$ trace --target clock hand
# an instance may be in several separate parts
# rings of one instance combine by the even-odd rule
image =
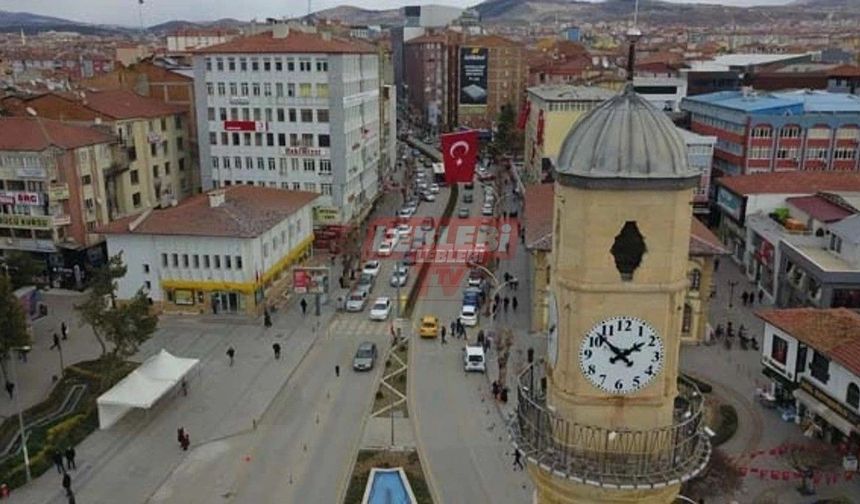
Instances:
[[[642,347],[644,346],[644,342],[641,342],[634,345],[630,348],[623,350],[620,355],[613,358],[624,359],[628,367],[632,367],[633,363],[626,357],[633,353],[641,351]],[[612,360],[610,358],[610,363]]]
[[[610,343],[605,337],[601,335],[600,340],[613,352],[614,356],[610,358],[609,363],[613,364],[622,359],[629,367],[633,365],[631,361],[627,358],[625,353],[624,355],[624,351]]]

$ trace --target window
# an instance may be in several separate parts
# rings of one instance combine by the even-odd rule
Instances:
[[[296,93],[295,84],[293,83],[287,83],[287,97],[295,97]]]
[[[132,202],[134,207],[137,208],[141,206],[141,194],[139,192],[132,194]]]
[[[835,160],[851,160],[855,159],[856,151],[854,148],[836,148],[834,151],[834,156],[833,156]]]
[[[221,139],[220,141],[221,145],[229,145],[229,139],[228,141],[229,135],[227,132],[221,132]]]
[[[297,158],[291,158],[290,163],[291,161],[291,167],[292,171],[298,171],[299,169],[299,159]]]
[[[151,291],[151,282],[149,281],[145,281],[145,288],[147,291]]]
[[[295,191],[301,190],[301,184],[298,182],[293,182],[292,185],[293,190],[297,190]]]
[[[327,109],[318,109],[317,112],[317,121],[321,123],[328,123],[329,121],[329,110]]]
[[[272,88],[271,83],[264,83],[263,86],[263,95],[267,97],[273,96],[272,95]]]
[[[286,134],[282,133],[278,133],[278,146],[285,147],[286,145]]]
[[[261,133],[255,133],[254,136],[254,140],[255,146],[262,146],[263,144],[263,134]]]
[[[280,122],[285,122],[286,115],[285,114],[285,110],[282,108],[278,108],[277,110],[276,108],[276,113],[277,121]]]
[[[231,97],[238,96],[238,85],[236,82],[232,82],[230,83],[229,84],[229,94]]]
[[[227,255],[224,256],[224,261],[225,269],[232,269],[232,260],[231,256]]]
[[[235,58],[231,57],[227,59],[227,63],[228,63],[227,67],[229,71],[235,71],[236,69],[236,65]]]
[[[827,127],[816,127],[814,128],[810,128],[807,133],[807,138],[812,139],[830,139],[830,129]]]
[[[287,169],[287,158],[283,157],[279,157],[279,174],[282,175],[286,175]]]
[[[216,170],[219,168],[219,158],[217,157],[212,157],[212,168]]]
[[[312,134],[302,134],[301,143],[302,147],[312,147],[314,146],[313,141],[314,143],[314,135]]]
[[[185,168],[185,159],[184,157],[178,159],[178,167],[180,172],[184,172]]]
[[[316,87],[317,91],[316,96],[319,98],[328,98],[329,96],[329,89],[328,84],[324,83],[319,83]]]
[[[271,60],[268,58],[264,58],[263,61],[263,70],[269,72],[267,71],[271,71]]]
[[[216,67],[218,71],[223,71],[224,69],[224,62],[222,58],[216,58]]]
[[[214,107],[208,107],[207,112],[207,116],[209,121],[214,121],[216,120],[216,116],[215,109]]]
[[[304,184],[304,190],[307,191],[312,192],[316,192],[316,184],[311,182]]]
[[[311,70],[311,62],[309,58],[300,58],[299,61],[299,67],[300,71],[305,72],[310,72]]]
[[[320,184],[321,190],[321,194],[330,196],[332,193],[332,184],[328,183],[322,183]]]
[[[291,72],[295,70],[295,63],[293,59],[292,58],[288,58],[287,61],[287,70]]]
[[[772,342],[770,356],[772,360],[782,365],[785,365],[787,361],[788,342],[775,334],[772,337]]]
[[[226,87],[224,82],[219,82],[217,83],[217,87],[218,95],[223,97],[226,93]]]
[[[257,168],[260,170],[264,170],[265,168],[265,161],[263,157],[257,157]]]
[[[278,56],[274,61],[275,71],[279,72],[283,70],[283,65],[282,61]]]
[[[183,266],[184,268],[188,268],[189,266],[189,258],[188,254],[183,254],[182,257]]]
[[[247,62],[246,58],[240,58],[239,61],[239,66],[241,71],[247,71]]]
[[[223,168],[228,169],[230,169],[230,157],[226,156],[225,155],[222,159],[222,164]]]
[[[205,60],[206,70],[208,71],[212,71],[212,59],[210,58],[206,58]]]
[[[166,253],[162,253],[161,255],[162,263],[162,267],[167,267],[168,265],[168,256]]]
[[[701,270],[695,269],[690,272],[689,276],[690,284],[690,290],[695,291],[699,291],[701,282]]]
[[[330,147],[330,136],[327,134],[321,134],[319,135],[318,136],[318,146],[321,147]]]
[[[271,157],[270,156],[267,160],[267,164],[268,168],[270,171],[274,171],[276,168],[276,162],[275,158]]]
[[[796,126],[785,126],[780,129],[780,138],[799,138],[801,132],[800,127]]]
[[[252,95],[255,96],[260,96],[260,90],[261,88],[259,83],[255,82],[253,83],[252,84]]]
[[[249,169],[253,169],[254,164],[253,159],[252,157],[246,155],[245,160],[245,168],[251,170]]]
[[[328,71],[328,67],[327,60],[317,60],[316,63],[316,67],[318,72],[324,72]]]
[[[234,167],[237,169],[241,169],[242,167],[242,157],[240,156],[234,156]]]
[[[304,171],[306,172],[311,171],[315,171],[315,160],[311,158],[304,158],[303,161]]]
[[[842,238],[835,234],[831,234],[829,246],[829,250],[839,253],[841,252],[842,244]]]
[[[298,135],[294,133],[290,133],[289,135],[290,141],[289,143],[291,147],[294,147],[299,146],[298,137]]]
[[[837,131],[836,138],[840,140],[854,140],[858,139],[858,132],[860,132],[860,129],[853,127],[840,127]]]
[[[299,97],[308,98],[312,97],[312,85],[309,83],[299,83]]]
[[[242,264],[242,260],[241,256],[235,256],[234,260],[235,266],[236,269],[241,270],[243,266]],[[276,62],[280,63],[280,59]]]
[[[251,139],[251,133],[244,133],[243,136],[243,145],[248,146],[250,146],[252,142]]]
[[[207,253],[207,255],[203,255],[203,260],[204,268],[210,268],[210,257]]]
[[[266,136],[267,142],[267,146],[274,146],[275,142],[274,137],[275,139],[274,133],[267,133]]]
[[[200,263],[199,256],[198,254],[194,254],[192,257],[192,263],[194,268],[196,269],[200,267]]]
[[[215,255],[211,256],[213,257],[214,268],[216,269],[220,269],[221,267],[221,262],[220,255]]]
[[[236,132],[232,132],[234,133],[231,133],[232,141],[232,145],[237,146],[241,145],[240,144],[240,134]]]
[[[311,109],[301,109],[301,122],[305,122],[308,123],[313,122],[313,110]]]
[[[692,324],[692,318],[693,312],[692,308],[689,304],[685,304],[683,309],[682,320],[682,333],[689,334],[691,330]]]
[[[85,185],[89,185],[92,183],[92,179],[91,175],[84,175],[82,178],[82,184]]]
[[[154,165],[152,168],[153,176],[154,178],[158,178],[160,176],[159,169],[159,165]]]
[[[240,85],[241,92],[241,96],[248,96],[249,94],[249,86],[247,82],[242,82]]]
[[[173,267],[178,267],[179,263],[178,255],[177,253],[173,253],[171,256],[171,262]]]
[[[265,119],[268,123],[273,121],[273,110],[270,108],[266,108],[265,111]]]
[[[284,96],[284,92],[283,83],[279,82],[275,84],[275,93],[276,97],[282,97]]]
[[[319,163],[319,172],[322,173],[330,174],[331,172],[331,161],[327,159],[321,159]]]
[[[209,96],[213,96],[214,94],[214,85],[212,82],[208,82],[206,83],[207,95]]]
[[[846,399],[846,403],[856,409],[860,407],[860,387],[854,383],[850,383],[847,388]]]
[[[288,114],[289,122],[293,123],[297,121],[297,113],[296,109],[288,109]]]
[[[256,58],[251,58],[251,70],[254,71],[259,71],[259,60]]]
[[[829,380],[829,359],[825,356],[817,351],[814,351],[813,357],[810,366],[810,374],[822,384],[826,384]]]

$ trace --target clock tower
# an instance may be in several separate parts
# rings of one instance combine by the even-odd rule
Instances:
[[[702,417],[702,399],[695,385],[678,376],[678,361],[687,271],[693,192],[701,175],[689,168],[684,141],[668,117],[634,92],[631,82],[622,93],[593,110],[570,131],[562,147],[556,164],[547,355],[546,363],[536,363],[519,377],[517,418],[514,427],[514,440],[527,459],[538,503],[672,503],[682,484],[703,469],[711,452]]]

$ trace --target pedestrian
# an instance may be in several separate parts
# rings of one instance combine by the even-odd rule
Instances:
[[[264,325],[267,329],[268,328],[272,326],[272,322],[270,313],[267,307],[265,310],[264,308]]]
[[[499,386],[498,381],[493,381],[491,387],[493,398],[497,400],[498,398],[499,390]]]
[[[444,326],[442,326],[440,331],[441,335],[441,343],[444,344],[446,343],[446,327]]]
[[[505,313],[507,313],[510,302],[510,300],[508,296],[505,296],[503,299],[503,308]]]
[[[181,442],[181,446],[183,451],[187,451],[190,445],[190,434],[186,431]]]
[[[758,302],[760,305],[763,301],[764,291],[761,289],[759,289],[758,292]]]
[[[64,489],[65,489],[67,493],[70,491],[71,485],[71,478],[69,474],[64,472],[62,480],[62,485]]]
[[[72,446],[68,446],[65,451],[65,456],[67,464],[67,469],[76,469],[76,465],[75,461],[76,451]]]
[[[518,467],[519,469],[520,470],[524,470],[524,467],[521,460],[521,453],[519,449],[515,448],[513,455],[514,455],[513,469],[516,471]]]
[[[61,474],[65,471],[63,464],[63,458],[62,454],[59,449],[55,449],[52,455],[52,460],[55,465],[57,469],[59,474]]]
[[[15,384],[7,380],[5,383],[5,388],[10,398],[10,400],[13,399]]]
[[[720,262],[719,258],[715,258],[714,261],[714,272],[717,272],[719,268]]]
[[[513,296],[512,299],[512,308],[515,312],[518,306],[518,301],[516,296]]]
[[[229,366],[232,367],[234,363],[235,352],[234,348],[231,346],[227,349],[226,354],[229,359]]]
[[[456,320],[452,320],[450,324],[450,332],[452,337],[456,338],[458,333],[457,332],[457,325]]]
[[[748,293],[745,291],[744,291],[741,296],[742,300],[742,305],[745,306],[747,305],[748,301]]]
[[[180,427],[177,432],[177,440],[181,447],[182,443],[183,444],[185,437],[185,432],[184,427]]]
[[[305,316],[307,311],[307,303],[306,299],[302,298],[300,304],[301,309],[302,311],[302,315]]]
[[[181,384],[181,390],[184,397],[187,397],[188,393],[187,381],[183,378],[182,377]]]
[[[749,306],[754,306],[756,294],[755,290],[749,292],[748,297],[748,302]]]
[[[340,369],[339,365],[335,365],[335,373],[336,377],[339,377],[340,373]]]
[[[67,492],[67,494],[68,504],[76,504],[76,502],[74,494],[71,490],[72,489],[68,489]]]
[[[275,342],[272,346],[274,354],[275,359],[279,361],[281,354],[281,347],[279,343]]]
[[[497,305],[499,304],[500,300],[500,295],[497,293],[494,297],[494,304]]]
[[[65,322],[61,322],[61,330],[62,338],[63,340],[67,340],[68,334],[68,330],[67,326]]]
[[[50,349],[58,348],[61,347],[60,339],[57,333],[53,333],[53,338],[52,336],[53,343]]]
[[[484,335],[482,331],[479,331],[478,335],[477,336],[477,343],[482,347],[483,347],[484,341]]]

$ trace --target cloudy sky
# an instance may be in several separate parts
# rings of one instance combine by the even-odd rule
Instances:
[[[303,15],[307,10],[307,0],[144,0],[143,10],[144,24],[151,25],[170,20],[211,20],[226,17],[242,19]],[[0,0],[0,10],[28,12],[94,23],[118,24],[134,26],[138,25],[137,0]],[[475,4],[480,0],[372,0],[312,0],[314,11],[348,3],[358,7],[380,9],[419,4],[435,3],[459,6]],[[667,0],[682,3],[720,3],[728,5],[770,5],[786,3],[790,0]]]

